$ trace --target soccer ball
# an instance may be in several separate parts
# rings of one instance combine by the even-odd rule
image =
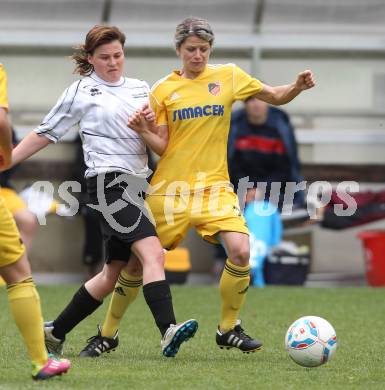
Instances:
[[[285,341],[285,345],[289,355],[297,364],[307,367],[314,367],[319,366],[327,362],[331,359],[337,348],[337,339],[335,330],[330,323],[321,317],[313,316],[306,316],[298,319],[290,326],[286,334]]]

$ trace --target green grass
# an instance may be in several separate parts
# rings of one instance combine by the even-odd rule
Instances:
[[[217,348],[214,339],[219,313],[219,300],[218,289],[214,287],[173,287],[174,303],[178,319],[197,318],[199,322],[199,329],[194,339],[183,345],[176,358],[165,358],[161,356],[159,344],[160,338],[142,296],[129,309],[120,328],[120,346],[116,351],[96,359],[78,359],[77,355],[84,345],[87,338],[95,334],[96,324],[102,320],[107,305],[100,309],[71,332],[65,346],[66,356],[72,360],[73,367],[67,375],[44,382],[34,383],[30,378],[30,366],[22,343],[8,310],[5,291],[0,290],[1,315],[0,320],[0,389],[92,389],[316,389],[383,389],[385,381],[385,351],[384,290],[367,288],[318,289],[282,288],[250,289],[242,317],[247,332],[260,338],[265,343],[262,351],[247,355],[235,350],[221,350]],[[283,347],[284,335],[291,322],[303,315],[316,315],[327,318],[336,329],[339,343],[338,349],[332,361],[321,367],[310,369],[302,368],[289,359]],[[77,286],[40,287],[45,319],[53,319],[70,299]]]

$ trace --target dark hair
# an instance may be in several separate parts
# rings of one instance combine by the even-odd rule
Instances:
[[[88,55],[92,55],[97,47],[111,42],[117,40],[121,43],[122,47],[124,47],[126,37],[125,37],[124,33],[114,26],[109,26],[95,25],[86,35],[85,43],[74,49],[76,49],[75,53],[70,57],[75,61],[76,65],[74,73],[78,73],[83,76],[88,75],[93,72],[93,65],[88,62]]]
[[[212,47],[214,40],[214,34],[208,22],[204,19],[199,18],[195,17],[191,17],[184,20],[179,24],[177,25],[175,35],[175,45],[178,49],[189,36],[195,36],[208,42]]]

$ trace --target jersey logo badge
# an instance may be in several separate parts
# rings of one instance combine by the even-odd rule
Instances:
[[[214,83],[209,83],[208,86],[208,90],[212,95],[217,96],[220,92],[221,86],[220,82],[216,82]]]
[[[91,88],[90,90],[91,96],[100,95],[102,94],[99,89],[95,88]]]
[[[170,100],[171,101],[173,101],[181,97],[180,96],[180,95],[175,92],[171,95]]]

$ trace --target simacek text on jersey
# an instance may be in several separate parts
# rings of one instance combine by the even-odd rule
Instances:
[[[197,118],[207,116],[224,116],[224,105],[206,105],[204,106],[199,106],[184,108],[173,111],[173,123],[177,120],[183,120]]]

